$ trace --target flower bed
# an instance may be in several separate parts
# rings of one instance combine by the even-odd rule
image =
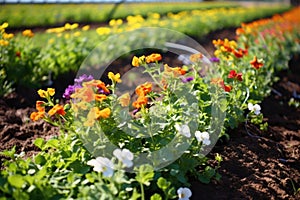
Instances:
[[[238,31],[240,35],[238,42],[225,40],[219,40],[213,41],[217,48],[216,57],[212,61],[220,67],[220,77],[215,77],[209,81],[213,84],[204,84],[204,78],[193,70],[202,65],[202,55],[198,54],[191,57],[192,67],[173,68],[166,66],[161,73],[154,74],[163,86],[161,92],[152,91],[149,84],[142,85],[135,90],[138,97],[133,103],[133,107],[138,108],[136,121],[146,125],[148,116],[155,117],[158,112],[151,112],[151,107],[147,109],[149,102],[162,107],[170,105],[167,101],[172,101],[171,111],[163,132],[153,136],[154,139],[166,138],[173,133],[179,133],[179,139],[192,138],[191,147],[180,158],[170,165],[155,171],[151,165],[141,165],[135,168],[133,173],[126,173],[125,169],[130,168],[135,161],[133,154],[146,148],[154,149],[163,147],[163,142],[156,145],[150,138],[145,141],[134,140],[130,137],[122,135],[116,128],[115,120],[112,116],[121,109],[123,103],[129,103],[126,95],[118,97],[114,92],[114,84],[120,81],[118,74],[109,74],[112,83],[109,87],[99,80],[85,80],[91,77],[84,77],[85,81],[80,80],[80,88],[70,95],[74,99],[63,107],[58,104],[52,99],[53,89],[39,90],[39,95],[46,100],[37,102],[37,111],[32,115],[32,119],[42,118],[58,125],[62,125],[61,130],[66,133],[47,141],[39,139],[34,142],[42,151],[31,160],[25,160],[15,155],[13,150],[4,153],[16,162],[6,161],[7,170],[1,172],[3,183],[0,188],[3,192],[18,198],[26,199],[42,193],[44,198],[49,198],[53,195],[64,198],[86,197],[103,198],[113,198],[117,197],[127,199],[144,198],[159,199],[163,197],[167,199],[190,197],[191,192],[188,188],[188,177],[197,177],[201,182],[206,182],[213,178],[220,179],[217,171],[218,165],[214,168],[207,165],[207,158],[196,155],[199,149],[210,145],[211,128],[209,124],[210,116],[205,110],[213,107],[213,96],[208,98],[208,87],[215,89],[217,94],[226,96],[225,108],[227,114],[225,122],[225,127],[236,127],[238,123],[245,120],[244,111],[249,108],[248,119],[255,123],[261,124],[262,118],[258,104],[268,92],[268,87],[273,81],[273,71],[285,68],[291,54],[299,51],[299,34],[297,16],[299,10],[295,9],[281,17],[277,16],[272,19],[242,26]],[[91,152],[83,144],[80,138],[90,131],[84,131],[92,124],[99,124],[105,134],[109,134],[110,139],[122,142],[121,146],[126,148],[117,149],[112,152],[113,158],[101,157],[93,158]],[[191,94],[195,91],[195,97],[203,114],[199,120],[202,124],[196,128],[192,126],[192,121],[178,119],[177,116],[185,116],[182,107],[187,102],[174,92],[181,89],[191,88]],[[158,54],[147,57],[140,56],[133,59],[133,65],[137,67],[144,64],[155,63],[153,68],[146,68],[150,74],[154,70],[159,70],[158,65],[161,58]],[[82,122],[84,126],[77,126],[75,131],[73,122],[77,107],[81,110],[91,107],[85,112],[79,112],[79,119],[74,122]],[[194,113],[193,106],[189,106],[188,113]],[[165,84],[163,80],[167,77],[171,84]],[[215,159],[219,164],[222,159],[217,155]],[[94,99],[98,99],[94,105],[89,103]],[[49,106],[51,110],[46,110],[44,106]],[[267,35],[259,33],[271,33]],[[260,128],[266,128],[264,124]],[[80,102],[85,103],[79,106]]]

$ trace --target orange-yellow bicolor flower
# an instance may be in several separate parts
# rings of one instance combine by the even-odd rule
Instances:
[[[253,67],[258,70],[259,69],[264,65],[261,61],[258,61],[256,56],[254,56],[253,60],[250,61],[250,63],[252,66]]]
[[[143,84],[142,84],[137,87],[135,91],[138,96],[144,96],[148,94],[150,91],[151,93],[152,87],[152,83],[147,82]]]
[[[162,60],[162,56],[161,55],[157,53],[154,53],[148,56],[146,56],[146,63],[150,63]]]
[[[48,112],[49,116],[54,116],[52,115],[58,114],[64,116],[66,113],[63,106],[58,104],[57,104],[51,108]]]

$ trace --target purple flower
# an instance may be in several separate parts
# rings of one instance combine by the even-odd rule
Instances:
[[[185,83],[189,82],[195,79],[191,76],[190,77],[184,78],[182,78],[182,82]]]
[[[92,80],[95,78],[91,75],[88,75],[84,74],[80,76],[79,77],[74,79],[75,85],[80,85],[84,82],[87,82]]]
[[[219,62],[220,60],[220,59],[216,57],[214,57],[210,58],[210,61],[213,62]]]
[[[80,88],[83,86],[77,85],[69,85],[65,90],[64,95],[63,93],[63,98],[68,99],[70,99],[70,96],[75,92],[76,88]]]

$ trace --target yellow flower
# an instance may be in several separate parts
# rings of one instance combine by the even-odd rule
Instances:
[[[0,26],[0,30],[3,30],[8,27],[8,24],[9,23],[5,22]]]
[[[96,32],[100,35],[106,35],[111,33],[111,29],[107,27],[100,27],[96,29]]]
[[[0,42],[0,46],[8,46],[9,44],[9,42],[5,40],[1,39]]]
[[[94,96],[96,101],[100,101],[101,102],[106,99],[107,99],[107,96],[104,94],[95,94]]]
[[[101,110],[97,113],[99,118],[101,118],[105,119],[109,117],[111,113],[111,110],[108,108],[103,108],[105,109]]]
[[[33,37],[34,35],[34,33],[29,29],[27,29],[23,31],[22,34],[23,36],[28,37]]]
[[[139,59],[138,57],[134,56],[132,60],[132,66],[137,67],[139,67],[140,66]]]
[[[111,72],[108,73],[108,78],[114,82],[120,83],[121,82],[123,81],[120,79],[120,74],[119,73],[115,74],[114,74]]]
[[[38,91],[39,96],[42,98],[47,98],[49,96],[53,96],[55,93],[55,89],[53,88],[48,88],[47,91],[40,89]]]
[[[14,37],[14,34],[10,33],[11,34],[3,33],[3,35],[2,35],[4,39],[10,39]]]
[[[79,25],[77,24],[79,23],[75,23],[71,25],[70,28],[72,30],[76,29],[76,27],[77,29]]]
[[[90,29],[90,26],[88,25],[84,26],[82,28],[83,31],[86,31]]]
[[[128,92],[124,94],[118,98],[119,102],[122,107],[125,107],[129,105],[130,101],[130,96]]]

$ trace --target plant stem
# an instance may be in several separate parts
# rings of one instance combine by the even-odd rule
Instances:
[[[141,197],[142,200],[145,200],[144,188],[142,183],[140,183],[141,193],[142,196]]]

